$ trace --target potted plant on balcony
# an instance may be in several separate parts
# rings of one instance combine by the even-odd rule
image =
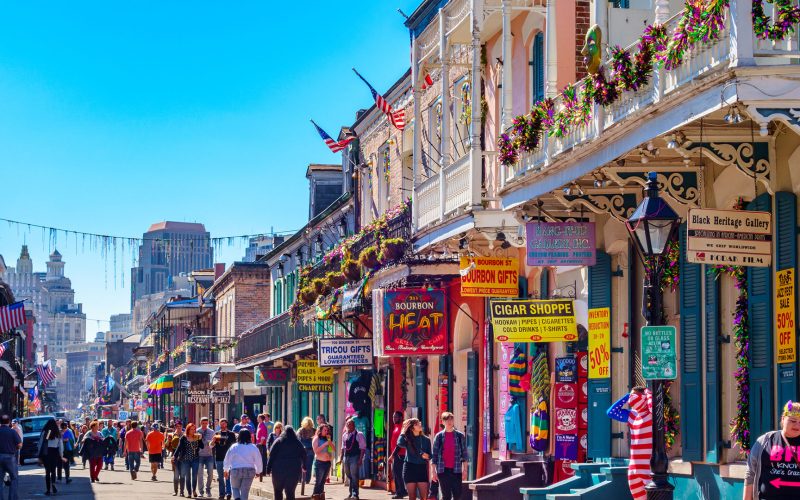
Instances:
[[[307,305],[313,304],[316,300],[318,296],[317,292],[311,286],[307,286],[300,290],[299,295],[300,301]]]
[[[329,290],[329,287],[325,279],[321,278],[316,278],[311,281],[311,286],[316,293],[320,296],[324,296],[328,294]]]
[[[373,245],[363,249],[359,257],[359,264],[368,269],[372,270],[376,269],[380,266],[379,253],[378,246]]]
[[[326,278],[327,284],[330,289],[336,289],[342,287],[346,282],[345,278],[341,272],[331,271],[326,274]]]
[[[352,259],[348,258],[342,262],[341,267],[341,272],[346,280],[351,282],[358,280],[361,276],[360,272],[360,268],[358,262]]]
[[[381,249],[379,259],[384,263],[400,259],[404,254],[407,244],[406,240],[403,238],[391,238],[383,240],[381,244]]]

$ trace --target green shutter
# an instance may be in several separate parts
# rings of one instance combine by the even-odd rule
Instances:
[[[426,423],[427,417],[427,385],[428,379],[427,374],[428,362],[424,359],[418,359],[415,363],[415,396],[416,404],[419,410],[419,419],[421,422],[423,429],[427,429]]]
[[[697,423],[702,422],[702,402],[703,398],[702,381],[702,304],[703,300],[702,295],[703,270],[701,265],[689,263],[686,257],[686,223],[680,226],[679,238],[680,248],[680,345],[681,349],[680,384],[681,413],[680,424],[681,444],[684,461],[702,461],[703,427]]]
[[[316,422],[316,417],[320,412],[320,407],[319,403],[321,395],[321,393],[311,393],[311,407],[310,412],[308,415]]]
[[[478,353],[473,351],[467,352],[467,389],[468,393],[467,406],[467,425],[466,432],[468,452],[468,480],[474,480],[476,473],[477,459],[478,427],[478,419],[479,371]]]
[[[301,393],[298,389],[298,385],[296,381],[292,385],[292,415],[287,417],[283,424],[289,425],[292,423],[288,420],[291,418],[296,420],[301,413]]]
[[[751,358],[750,381],[750,427],[751,445],[760,434],[773,430],[776,423],[773,418],[773,334],[772,287],[772,267],[747,267],[748,293],[748,314],[750,322],[750,352]],[[766,193],[759,196],[748,205],[747,210],[760,211],[771,211],[771,197]]]
[[[550,270],[546,267],[542,269],[540,275],[540,298],[545,299],[549,298],[550,291],[549,288],[549,276]]]
[[[720,406],[721,408],[720,381],[720,373],[719,366],[720,360],[719,345],[720,333],[719,282],[714,276],[704,273],[705,286],[704,295],[704,317],[706,337],[705,342],[705,364],[706,380],[705,384],[706,412],[706,462],[713,463],[719,461],[720,444],[722,440]],[[705,265],[702,270],[708,270]]]
[[[797,288],[796,274],[797,264],[797,233],[796,194],[789,192],[777,192],[775,196],[775,226],[776,270],[795,269],[793,275],[795,292]],[[778,365],[778,395],[777,402],[779,415],[781,406],[788,400],[797,401],[797,376],[796,363],[786,363]]]
[[[588,419],[589,425],[587,455],[593,459],[611,457],[611,421],[604,412],[611,406],[611,385],[610,378],[605,379],[593,379],[588,381]],[[611,280],[611,257],[605,252],[597,251],[597,260],[594,266],[589,267],[588,278],[588,304],[590,309],[605,307],[612,307]]]

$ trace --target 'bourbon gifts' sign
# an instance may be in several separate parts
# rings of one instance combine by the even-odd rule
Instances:
[[[418,289],[398,289],[385,291],[383,299],[383,355],[393,355],[446,354],[448,350],[446,307],[445,291],[441,290],[426,290]]]

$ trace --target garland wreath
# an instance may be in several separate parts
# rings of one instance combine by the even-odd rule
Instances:
[[[800,23],[800,7],[793,5],[793,0],[767,0],[765,1],[774,5],[776,20],[774,24],[770,25],[771,18],[765,14],[764,7],[764,0],[753,0],[752,5],[752,19],[754,32],[757,38],[763,40],[779,41],[783,40],[795,32],[795,25]]]

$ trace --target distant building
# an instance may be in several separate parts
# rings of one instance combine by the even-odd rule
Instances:
[[[66,390],[61,400],[65,409],[75,409],[80,402],[84,400],[93,387],[93,383],[96,367],[105,357],[105,343],[96,341],[70,345],[66,350]]]
[[[263,235],[249,238],[249,244],[245,251],[244,262],[255,262],[260,258],[266,255],[277,245],[283,242],[284,238],[283,236]]]
[[[122,314],[110,315],[110,325],[109,332],[113,332],[115,334],[125,334],[120,338],[124,338],[127,336],[132,334],[132,313],[126,313]]]
[[[182,297],[189,297],[193,296],[194,285],[189,281],[188,276],[179,276],[173,280],[172,287],[168,290],[142,296],[135,301],[132,316],[132,322],[133,334],[142,335],[150,317],[158,310],[160,306],[168,302],[171,298]]]

